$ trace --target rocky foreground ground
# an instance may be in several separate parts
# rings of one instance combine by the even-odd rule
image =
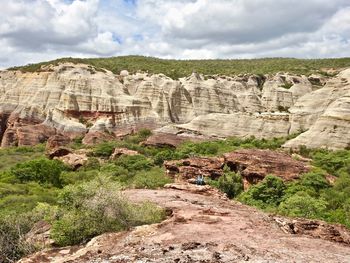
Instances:
[[[350,262],[350,232],[340,225],[330,225],[320,221],[314,221],[303,219],[294,219],[272,216],[237,202],[229,200],[217,191],[207,186],[198,186],[186,184],[167,185],[165,189],[153,190],[146,190],[138,189],[125,191],[125,195],[135,202],[148,200],[156,203],[167,210],[169,215],[168,219],[159,224],[143,226],[127,231],[119,233],[109,233],[96,237],[87,244],[83,246],[50,249],[38,253],[21,260],[22,263],[53,262],[112,262],[116,263],[131,262],[217,262]]]

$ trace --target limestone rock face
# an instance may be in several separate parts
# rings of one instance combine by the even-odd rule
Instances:
[[[285,147],[294,148],[300,145],[305,145],[311,148],[325,147],[332,149],[338,149],[345,148],[350,146],[350,68],[339,74],[337,78],[330,79],[324,87],[302,97],[297,102],[290,110],[291,114],[291,132],[308,130],[286,144]]]
[[[2,147],[17,145],[29,145],[45,142],[51,135],[60,134],[72,138],[87,134],[86,143],[92,143],[94,137],[116,137],[134,132],[141,128],[160,129],[159,131],[182,136],[185,134],[208,137],[247,136],[253,135],[260,138],[278,137],[303,131],[304,133],[286,144],[286,148],[302,145],[313,147],[345,148],[349,143],[349,91],[350,69],[344,71],[334,78],[330,79],[314,75],[308,77],[281,73],[271,76],[243,75],[234,77],[216,76],[203,76],[194,72],[190,77],[174,80],[162,74],[151,75],[146,73],[131,74],[123,70],[118,76],[107,70],[97,69],[89,65],[65,63],[56,65],[43,66],[39,72],[25,73],[18,71],[0,71],[0,139]],[[112,136],[101,136],[101,132]]]
[[[289,115],[284,113],[275,113],[251,114],[236,112],[238,113],[228,114],[215,113],[199,116],[188,123],[174,126],[179,132],[186,131],[212,137],[225,137],[232,136],[245,137],[254,136],[258,138],[265,138],[282,137],[288,135],[290,127],[289,119]],[[161,131],[166,129],[164,127]]]

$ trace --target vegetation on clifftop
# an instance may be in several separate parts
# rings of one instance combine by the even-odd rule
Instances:
[[[119,56],[121,57],[99,58],[88,58],[84,59],[78,58],[63,58],[51,61],[11,68],[11,70],[20,70],[24,72],[31,72],[40,71],[42,65],[56,65],[63,62],[82,63],[94,66],[97,70],[106,69],[118,74],[122,70],[127,70],[131,73],[142,71],[152,73],[162,73],[174,79],[188,76],[193,72],[197,72],[206,75],[224,75],[229,76],[248,73],[253,74],[274,74],[278,72],[288,72],[296,74],[300,74],[309,75],[316,72],[326,75],[330,74],[323,70],[333,68],[338,69],[350,67],[350,58],[322,59],[305,59],[283,58],[240,59],[235,59],[225,60],[221,59],[211,60],[176,60],[162,59],[150,57],[138,56]]]

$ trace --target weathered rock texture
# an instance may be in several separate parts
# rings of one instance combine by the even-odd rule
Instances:
[[[1,146],[28,145],[44,142],[51,136],[58,133],[71,137],[87,135],[83,142],[88,144],[134,132],[138,129],[145,127],[153,129],[160,128],[160,132],[166,133],[207,137],[252,136],[268,138],[282,136],[301,131],[306,131],[296,138],[287,143],[285,147],[297,147],[302,144],[311,147],[345,148],[349,146],[350,128],[350,69],[344,71],[334,78],[326,80],[317,76],[310,77],[285,74],[277,74],[273,76],[261,76],[251,75],[232,77],[212,77],[206,79],[198,74],[193,74],[189,77],[178,80],[173,80],[161,74],[151,75],[144,73],[116,75],[109,71],[96,69],[88,65],[67,63],[56,66],[47,66],[34,73],[23,73],[19,71],[0,71],[0,134]],[[109,133],[104,137],[100,133]]]
[[[244,180],[245,186],[255,184],[263,180],[266,176],[271,174],[281,178],[285,181],[289,181],[297,179],[303,174],[309,171],[309,168],[305,162],[295,160],[287,154],[269,150],[252,150],[248,149],[246,150],[240,150],[230,153],[224,154],[225,164],[233,171],[240,172]]]
[[[213,179],[215,179],[223,175],[223,169],[225,165],[229,167],[231,171],[238,172],[242,175],[245,188],[246,189],[251,185],[255,184],[263,180],[268,175],[274,175],[281,178],[285,181],[289,181],[297,179],[303,174],[310,170],[309,166],[307,162],[300,161],[293,159],[289,154],[268,150],[258,150],[249,149],[245,150],[239,150],[229,153],[224,154],[223,158],[210,157],[212,158],[196,157],[181,160],[167,161],[164,162],[164,166],[168,175],[174,178],[178,181],[192,182],[192,179],[196,179],[199,175]]]
[[[132,201],[152,201],[173,212],[170,218],[159,224],[138,227],[129,231],[118,233],[109,233],[96,237],[84,246],[78,246],[45,250],[21,260],[22,263],[69,262],[108,262],[112,263],[131,262],[169,263],[178,262],[186,263],[195,262],[221,263],[244,262],[275,262],[279,263],[300,262],[337,262],[342,263],[349,262],[350,256],[350,232],[344,227],[337,225],[332,226],[320,221],[280,218],[274,218],[253,208],[225,199],[213,192],[207,187],[191,185],[187,187],[174,185],[168,189],[158,190],[145,190],[137,189],[124,192]],[[288,227],[294,229],[287,232]]]
[[[168,175],[180,181],[185,181],[189,179],[195,179],[199,175],[213,179],[220,177],[223,173],[222,169],[224,165],[224,158],[216,158],[192,157],[194,158],[183,159],[185,160],[165,161],[163,165],[165,166],[167,175]]]

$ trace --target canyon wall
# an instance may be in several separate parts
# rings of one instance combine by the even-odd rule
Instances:
[[[102,131],[117,136],[145,127],[164,133],[220,138],[230,136],[268,138],[286,136],[293,133],[302,133],[294,139],[287,142],[285,147],[297,147],[302,144],[311,147],[325,147],[333,149],[350,147],[350,69],[345,70],[333,78],[326,79],[320,76],[303,76],[280,73],[275,75],[245,75],[232,77],[222,76],[204,76],[194,73],[190,77],[174,80],[162,74],[153,75],[145,73],[129,74],[124,71],[118,75],[106,70],[96,69],[89,65],[64,63],[57,66],[45,66],[39,72],[25,73],[18,71],[0,71],[0,139],[2,147],[21,145],[31,145],[43,142],[55,134],[63,134],[72,138]]]

